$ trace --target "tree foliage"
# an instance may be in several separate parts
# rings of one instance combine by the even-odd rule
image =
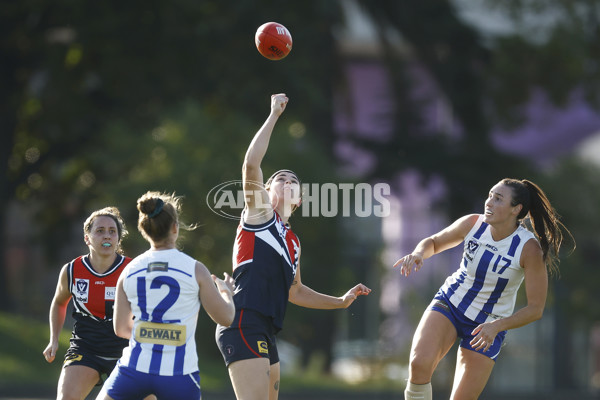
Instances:
[[[334,91],[343,92],[345,55],[338,52],[331,31],[344,23],[342,2],[207,1],[45,2],[27,0],[8,2],[0,9],[0,53],[1,127],[6,131],[0,166],[0,226],[5,226],[7,205],[15,202],[37,210],[35,223],[40,233],[36,240],[44,243],[48,265],[60,265],[59,252],[73,225],[78,226],[92,209],[111,203],[121,208],[133,233],[136,220],[135,199],[147,190],[165,190],[184,195],[184,221],[201,225],[182,239],[183,249],[204,262],[215,272],[229,271],[235,223],[217,216],[206,206],[207,191],[221,182],[239,179],[242,159],[251,137],[267,115],[270,93],[286,92],[291,101],[276,130],[264,167],[265,175],[284,166],[298,171],[304,182],[336,182],[332,108]],[[389,72],[394,95],[393,132],[389,141],[379,142],[354,134],[353,142],[376,156],[376,167],[364,180],[389,179],[407,168],[417,168],[426,176],[441,175],[451,188],[447,206],[454,215],[487,191],[491,177],[521,176],[533,170],[528,162],[496,152],[489,137],[492,124],[516,124],[514,107],[526,102],[533,87],[542,87],[559,104],[576,85],[584,86],[592,103],[598,105],[598,6],[593,2],[489,2],[510,11],[513,21],[519,22],[525,7],[555,7],[564,17],[547,32],[546,40],[535,42],[519,31],[486,43],[478,32],[460,19],[451,1],[359,0],[362,10],[374,20],[381,42],[389,44],[385,53],[375,60]],[[340,263],[336,253],[343,246],[336,220],[323,218],[316,222],[296,216],[291,220],[303,243],[303,281],[320,290],[340,295],[353,271]],[[460,140],[450,140],[446,132],[431,131],[410,94],[413,83],[406,71],[415,62],[430,75],[451,107],[462,133]],[[272,62],[262,58],[253,46],[255,28],[270,20],[284,23],[292,33],[295,48],[284,61]],[[293,318],[286,337],[308,350],[331,348],[333,319],[318,314],[324,337],[309,326],[316,314],[291,311]],[[409,58],[394,51],[388,36],[390,29],[402,36],[412,50]],[[20,310],[6,295],[6,269],[0,267],[0,308]],[[146,244],[134,233],[124,245],[130,255],[142,250]]]
[[[281,167],[294,168],[306,180],[325,179],[320,175],[333,170],[322,148],[322,140],[331,128],[330,64],[324,62],[320,68],[313,68],[315,59],[328,60],[333,44],[328,30],[336,14],[325,4],[290,9],[281,3],[248,1],[229,3],[181,1],[172,2],[84,3],[65,1],[46,3],[28,1],[14,2],[3,8],[2,73],[7,79],[2,81],[9,101],[3,103],[4,128],[10,133],[4,147],[2,211],[10,201],[37,208],[35,224],[41,229],[36,241],[43,242],[48,267],[66,262],[58,259],[68,234],[94,209],[110,203],[121,207],[133,235],[124,244],[128,254],[134,255],[147,246],[135,233],[135,199],[147,190],[173,191],[184,196],[184,220],[201,225],[196,231],[187,233],[181,244],[186,251],[204,262],[216,273],[231,270],[231,251],[237,223],[215,216],[205,203],[208,191],[219,183],[240,178],[243,155],[253,135],[268,114],[271,93],[286,92],[292,101],[277,128],[263,166],[266,175]],[[284,21],[299,42],[310,42],[311,46],[298,46],[285,62],[275,63],[262,58],[254,47],[254,31],[267,19]],[[307,253],[326,237],[334,236],[334,224],[325,220],[302,241]],[[306,263],[303,275],[307,281],[337,272]],[[11,304],[7,297],[1,306],[18,312],[27,310],[27,303]],[[312,21],[309,29],[299,29],[308,20]],[[318,263],[332,263],[325,256]]]

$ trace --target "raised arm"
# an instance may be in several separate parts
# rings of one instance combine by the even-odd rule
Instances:
[[[266,210],[257,208],[270,203],[268,195],[263,186],[263,176],[261,168],[261,164],[268,148],[271,135],[278,118],[282,114],[286,107],[288,100],[285,94],[276,94],[271,96],[271,107],[269,115],[260,129],[256,133],[247,150],[242,169],[242,176],[246,210],[246,217],[252,217],[258,214],[264,214]],[[272,218],[272,210],[269,210],[266,220]]]
[[[50,334],[50,338],[49,343],[43,352],[43,354],[47,362],[52,363],[55,357],[58,347],[58,342],[60,333],[63,328],[68,304],[71,298],[71,294],[68,287],[68,280],[67,273],[68,263],[61,270],[53,299],[51,305],[49,314]]]
[[[196,262],[196,278],[200,288],[200,299],[206,311],[213,321],[224,326],[230,326],[233,321],[235,314],[235,307],[233,301],[233,279],[229,275],[225,274],[225,280],[222,280],[210,274],[207,268],[201,262]]]
[[[413,264],[415,273],[421,268],[424,260],[434,255],[456,246],[461,243],[475,224],[479,216],[478,214],[470,214],[460,218],[441,231],[431,236],[425,238],[418,243],[413,252],[397,260],[393,267],[401,266],[401,274],[407,276],[411,274]]]
[[[309,287],[302,284],[300,273],[300,266],[298,265],[296,275],[289,292],[289,301],[301,307],[317,309],[330,309],[347,308],[361,295],[368,295],[372,290],[361,283],[352,288],[341,297],[336,297],[317,292]]]

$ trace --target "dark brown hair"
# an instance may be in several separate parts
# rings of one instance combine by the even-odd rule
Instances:
[[[506,178],[500,181],[500,183],[512,188],[512,196],[511,205],[514,206],[521,204],[522,208],[516,219],[521,220],[528,216],[535,234],[539,242],[543,252],[543,257],[548,267],[550,274],[559,274],[558,263],[559,265],[559,252],[565,233],[572,238],[570,231],[564,225],[560,220],[560,216],[556,212],[551,205],[549,200],[541,188],[534,183],[525,179],[521,180]]]

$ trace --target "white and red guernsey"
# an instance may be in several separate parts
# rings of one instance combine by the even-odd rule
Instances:
[[[111,358],[120,357],[123,349],[129,342],[115,335],[112,321],[116,287],[118,279],[125,267],[132,259],[118,254],[112,266],[105,273],[98,273],[92,266],[87,255],[78,257],[68,264],[67,273],[68,280],[74,306],[72,315],[75,320],[71,341],[92,351],[97,355]]]

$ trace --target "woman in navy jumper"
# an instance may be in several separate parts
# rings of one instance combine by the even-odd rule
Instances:
[[[237,398],[247,400],[277,400],[279,392],[280,369],[276,343],[276,333],[283,328],[284,315],[288,301],[303,307],[318,309],[346,308],[360,295],[368,295],[371,289],[360,283],[340,297],[335,297],[316,292],[301,282],[300,273],[300,241],[289,227],[288,219],[301,202],[300,182],[296,174],[289,170],[279,170],[263,185],[262,161],[267,151],[272,131],[279,117],[285,109],[289,99],[284,94],[271,95],[271,111],[266,121],[255,135],[247,151],[242,170],[242,174],[245,203],[237,233],[233,257],[233,276],[235,280],[234,300],[236,307],[236,316],[231,327],[217,326],[216,339],[225,360]]]

